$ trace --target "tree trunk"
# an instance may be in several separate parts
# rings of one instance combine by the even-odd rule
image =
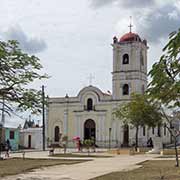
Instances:
[[[173,135],[172,130],[171,132],[172,125],[171,127],[171,123],[170,126],[171,128],[168,128],[167,126],[167,128],[171,135],[171,141],[173,136],[174,140],[174,147],[176,158],[176,167],[179,167],[179,161],[178,156],[177,143],[177,138],[178,136]]]
[[[177,147],[177,140],[176,142],[177,138],[175,137],[174,138],[175,143],[174,141],[174,143],[175,147],[174,145],[176,157],[176,167],[179,167],[178,152]]]
[[[170,137],[170,142],[172,145],[173,141],[173,136],[171,132],[170,131],[171,136]],[[170,122],[170,129],[173,129],[172,122]],[[169,130],[169,129],[168,128],[168,130]]]
[[[140,127],[136,126],[136,134],[135,136],[136,140],[135,145],[135,149],[137,152],[138,144],[138,134],[139,128]]]

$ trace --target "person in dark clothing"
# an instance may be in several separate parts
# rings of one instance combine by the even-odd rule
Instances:
[[[151,137],[150,137],[147,142],[147,147],[153,147],[153,142]]]
[[[9,139],[7,139],[5,146],[6,154],[5,152],[5,157],[9,158],[7,157],[9,157],[9,152],[10,148],[11,148]]]
[[[6,142],[10,149],[10,142],[8,138]]]

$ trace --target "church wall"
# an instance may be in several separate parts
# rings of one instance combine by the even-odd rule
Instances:
[[[111,128],[111,146],[117,146],[118,142],[122,141],[122,130],[121,133],[119,132],[121,128],[120,125],[120,121],[114,121],[113,118],[112,111],[113,113],[112,106],[113,108],[112,104],[115,102],[109,101],[94,101],[95,111],[88,111],[84,110],[84,103],[85,101],[83,99],[82,103],[74,103],[68,102],[68,108],[66,103],[61,103],[51,104],[49,108],[48,115],[49,117],[48,126],[52,128],[48,128],[48,135],[50,139],[54,139],[54,128],[56,125],[60,126],[60,132],[64,133],[63,134],[63,135],[67,133],[70,141],[69,146],[74,146],[72,139],[75,136],[80,136],[82,140],[84,137],[84,124],[87,119],[91,119],[95,121],[96,125],[96,138],[97,142],[101,147],[104,146],[108,147],[109,139],[109,128]],[[65,117],[68,121],[67,126],[68,132],[65,132],[65,122],[66,124]],[[87,97],[89,97],[89,94],[87,94]],[[119,126],[116,125],[119,124]]]
[[[142,93],[142,87],[144,84],[144,90],[145,90],[147,86],[147,83],[144,79],[143,81],[138,79],[128,79],[128,80],[124,78],[125,79],[120,79],[119,81],[114,84],[114,87],[115,91],[116,91],[114,95],[115,95],[116,99],[120,99],[122,100],[126,99],[129,100],[131,92],[132,93]],[[122,89],[124,84],[128,84],[129,86],[129,95],[123,95],[123,93]]]
[[[99,103],[95,105],[95,111],[87,111],[75,112],[71,112],[70,121],[73,123],[69,126],[73,127],[73,128],[70,134],[69,132],[69,136],[72,140],[73,136],[80,136],[82,140],[83,138],[84,140],[84,124],[86,120],[91,119],[95,122],[96,126],[96,138],[97,144],[103,144],[102,142],[108,141],[109,131],[109,127],[111,127],[111,117],[112,119],[111,110],[111,105],[106,104],[104,105],[100,103]]]
[[[111,147],[120,147],[123,142],[123,126],[122,121],[115,119],[112,114],[113,110],[121,104],[126,102],[124,101],[110,101],[108,102],[98,102],[95,105],[95,111],[88,111],[84,110],[84,105],[80,103],[68,103],[68,109],[66,104],[58,104],[50,106],[50,109],[48,115],[50,117],[49,124],[48,133],[48,137],[53,140],[54,136],[54,128],[57,124],[60,128],[60,132],[64,135],[68,134],[69,143],[69,147],[74,147],[75,145],[72,140],[74,136],[80,136],[83,141],[84,135],[84,124],[87,119],[93,119],[96,125],[96,138],[97,144],[101,147],[109,147],[109,128],[111,128],[111,134],[110,138],[111,142]],[[146,145],[147,139],[151,137],[157,136],[157,129],[156,127],[153,135],[151,130],[146,129],[146,134],[144,137],[142,128],[140,128],[139,133],[139,145],[142,146]],[[129,128],[129,144],[132,145],[135,140],[135,129]],[[163,127],[161,131],[162,133],[163,143],[169,142],[170,138],[167,130],[165,137],[163,134]],[[65,125],[66,121],[64,116],[66,113],[68,122],[67,127],[68,131],[65,131]]]
[[[154,129],[154,133],[152,133],[152,128],[145,127],[145,135],[143,135],[143,127],[140,127],[139,130],[138,139],[139,143],[138,141],[139,146],[146,146],[147,144],[148,139],[151,137],[151,138],[159,136],[158,135],[158,131],[156,126]],[[166,128],[166,133],[164,133],[164,127],[161,127],[160,130],[160,136],[162,139],[162,143],[165,144],[169,143],[170,141],[170,134]],[[130,128],[129,139],[129,144],[132,145],[135,141],[135,128]]]
[[[146,89],[147,83],[147,50],[148,48],[144,43],[135,41],[137,42],[117,43],[112,44],[113,48],[113,68],[112,77],[113,95],[113,99],[129,99],[130,96],[123,96],[122,93],[122,88],[124,84],[128,84],[130,88],[130,93],[135,92],[137,92],[133,90],[134,88],[135,90],[143,85],[144,85],[144,89]],[[124,54],[128,54],[129,58],[128,62],[127,64],[123,64],[123,58]],[[142,91],[138,90],[136,91],[141,92]]]
[[[48,119],[47,117],[48,122],[47,123],[48,125],[47,132],[48,130],[47,134],[49,141],[52,141],[50,142],[54,143],[54,128],[57,126],[59,126],[60,130],[60,133],[64,132],[63,131],[63,115],[64,113],[63,108],[59,108],[59,106],[54,104],[52,105],[51,103],[49,106],[48,115]]]
[[[137,42],[133,42],[135,43],[129,43],[117,44],[113,44],[113,72],[120,71],[126,71],[133,70],[138,71],[141,69],[142,72],[146,73],[147,71],[147,51],[146,53],[147,48],[143,43]],[[129,56],[129,64],[122,64],[123,60],[123,56],[124,54],[128,54]],[[140,69],[140,55],[141,51],[144,58],[144,64]]]
[[[112,113],[119,105],[124,103],[129,102],[131,93],[142,93],[146,90],[147,84],[147,48],[146,41],[135,40],[121,42],[116,38],[112,45],[113,47],[113,61],[112,84],[112,95],[108,92],[109,93],[104,93],[99,89],[91,85],[82,89],[76,97],[69,97],[67,94],[65,97],[53,98],[49,98],[49,105],[47,123],[48,128],[47,135],[49,139],[54,140],[54,130],[55,126],[59,126],[62,136],[67,135],[69,140],[68,147],[74,147],[75,145],[72,140],[74,136],[80,136],[81,140],[84,140],[84,125],[87,119],[92,119],[91,123],[94,125],[93,120],[95,123],[96,144],[102,147],[109,147],[109,142],[111,143],[111,147],[119,147],[123,144],[125,128],[124,129],[122,121],[118,120],[114,117]],[[148,130],[146,126],[145,136],[143,133],[143,128],[140,128],[139,133],[139,145],[146,145],[147,139],[150,137],[156,136],[156,133],[152,134],[151,130]],[[135,128],[129,128],[129,144],[132,145],[135,141]],[[163,139],[163,142],[169,142],[168,131],[166,136],[162,135]],[[123,55],[128,54],[129,59],[129,63],[123,61]],[[88,100],[89,98],[93,103],[92,109],[88,109]],[[122,88],[125,84],[128,85],[128,91],[125,90],[124,96]],[[125,57],[124,60],[128,60]],[[93,134],[94,132],[94,127],[93,128]]]

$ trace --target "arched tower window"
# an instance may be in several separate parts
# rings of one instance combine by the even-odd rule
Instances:
[[[129,55],[128,54],[124,54],[123,57],[123,64],[129,64]]]
[[[122,89],[123,91],[123,95],[129,95],[129,85],[128,84],[124,84]]]
[[[93,110],[93,101],[90,97],[87,101],[87,110]]]
[[[55,142],[59,142],[59,133],[60,135],[59,127],[57,125],[54,129],[54,140]]]

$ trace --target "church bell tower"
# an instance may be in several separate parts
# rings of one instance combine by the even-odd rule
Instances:
[[[147,85],[147,48],[148,50],[147,42],[146,40],[142,40],[138,34],[131,32],[131,28],[132,26],[130,23],[130,32],[125,34],[119,39],[116,37],[113,38],[113,44],[112,42],[113,50],[113,62],[112,83],[112,89],[113,99],[116,100],[129,100],[130,98],[131,93],[139,93],[143,94],[146,89]]]

